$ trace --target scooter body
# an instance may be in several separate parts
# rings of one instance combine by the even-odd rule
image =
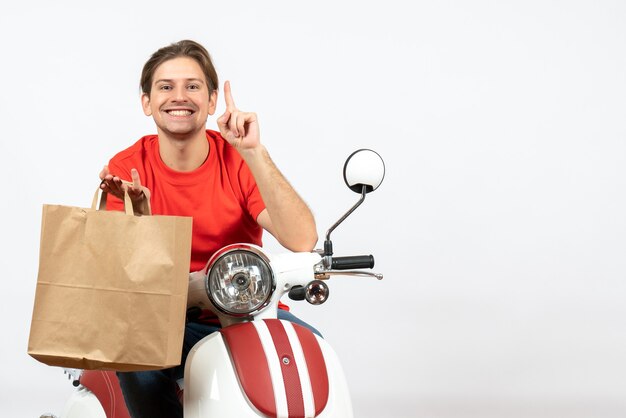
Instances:
[[[197,342],[188,355],[184,375],[184,413],[186,418],[232,417],[243,418],[273,417],[282,418],[303,417],[349,418],[353,416],[349,390],[338,357],[328,343],[307,328],[287,321],[277,319],[278,302],[287,290],[309,284],[315,277],[315,266],[321,264],[321,256],[316,253],[291,253],[272,256],[263,253],[261,248],[247,244],[236,244],[224,248],[211,259],[204,270],[190,274],[188,305],[211,309],[216,313],[225,327]],[[268,303],[251,317],[233,317],[219,310],[206,295],[207,279],[216,259],[243,249],[265,256],[275,277],[274,288]],[[67,403],[61,418],[124,418],[128,416],[115,373],[103,371],[86,371],[79,375],[80,386]]]
[[[113,371],[104,371],[100,370],[86,371],[75,369],[64,369],[69,378],[77,388],[66,402],[60,418],[130,418],[122,394],[117,377]]]
[[[264,417],[353,417],[347,385],[337,356],[327,343],[307,329],[296,324],[276,319],[269,319],[230,326],[223,331],[206,337],[193,348],[188,357],[185,373],[184,409],[186,418],[223,417],[259,418]]]
[[[323,250],[307,253],[267,254],[262,248],[249,244],[235,244],[225,247],[212,256],[202,271],[190,273],[188,307],[212,310],[219,319],[223,329],[202,339],[189,352],[185,366],[183,389],[183,408],[185,418],[256,418],[260,417],[291,418],[351,418],[353,414],[348,387],[337,355],[326,341],[305,327],[277,318],[279,300],[288,292],[290,299],[307,301],[315,305],[324,303],[329,295],[325,281],[333,275],[370,276],[382,279],[382,275],[354,269],[373,268],[373,256],[334,257],[329,234],[362,203],[366,194],[378,188],[384,176],[384,164],[378,155],[370,150],[359,150],[350,156],[344,167],[344,179],[349,187],[361,195],[361,199],[327,232]],[[65,369],[77,390],[69,399],[60,418],[129,418],[117,378],[112,371],[85,371]]]
[[[262,417],[315,417],[326,418],[337,417],[348,418],[353,416],[349,390],[338,357],[326,341],[300,325],[276,319],[268,319],[232,325],[201,340],[189,353],[185,369],[184,390],[184,413],[186,418],[227,417],[255,418]],[[129,418],[115,373],[110,371],[87,371],[82,373],[79,386],[66,403],[60,418]]]
[[[184,417],[202,418],[216,416],[227,417],[353,417],[349,392],[341,366],[335,353],[327,342],[303,326],[277,319],[278,300],[290,289],[306,286],[315,279],[315,266],[320,266],[323,260],[318,253],[290,253],[274,256],[264,253],[261,248],[245,244],[236,244],[223,249],[211,258],[204,270],[191,275],[188,304],[210,309],[218,315],[222,324],[228,324],[220,332],[209,335],[196,344],[188,355],[185,370]],[[235,278],[242,270],[233,264],[239,260],[241,249],[249,256],[255,254],[266,261],[274,275],[273,291],[266,305],[248,317],[235,317],[216,306],[215,299],[208,297],[212,271],[220,271],[220,265],[231,270],[226,276]],[[250,266],[250,276],[254,280],[254,269]]]
[[[102,406],[101,401],[95,394],[86,387],[84,385],[72,394],[66,403],[64,409],[61,414],[61,417],[70,418],[88,417],[91,418],[107,418],[107,414]]]

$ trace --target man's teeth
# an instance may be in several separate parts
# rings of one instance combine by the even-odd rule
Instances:
[[[191,115],[192,112],[188,110],[172,110],[168,111],[169,114],[175,116],[187,116]]]

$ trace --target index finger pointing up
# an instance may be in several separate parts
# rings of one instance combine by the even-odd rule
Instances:
[[[237,110],[231,93],[230,83],[229,81],[225,81],[224,86],[224,95],[226,104],[226,108],[231,111]]]

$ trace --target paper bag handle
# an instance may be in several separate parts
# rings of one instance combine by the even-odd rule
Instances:
[[[107,193],[98,187],[94,195],[91,208],[95,210],[98,205],[98,210],[106,210]],[[124,210],[127,215],[134,215],[133,205],[129,195],[126,190],[124,193]],[[149,200],[150,196],[148,189],[144,189],[145,198],[144,200],[143,209],[144,215],[151,215],[151,209]],[[101,192],[100,204],[97,205],[99,192]],[[122,182],[131,185],[132,183],[125,181]]]

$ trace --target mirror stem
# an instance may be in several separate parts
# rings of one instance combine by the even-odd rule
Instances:
[[[367,193],[367,185],[362,185],[361,197],[357,203],[337,221],[334,225],[330,227],[326,234],[326,238],[324,244],[324,256],[333,256],[332,242],[330,240],[330,234],[351,214],[362,204],[364,200]]]

